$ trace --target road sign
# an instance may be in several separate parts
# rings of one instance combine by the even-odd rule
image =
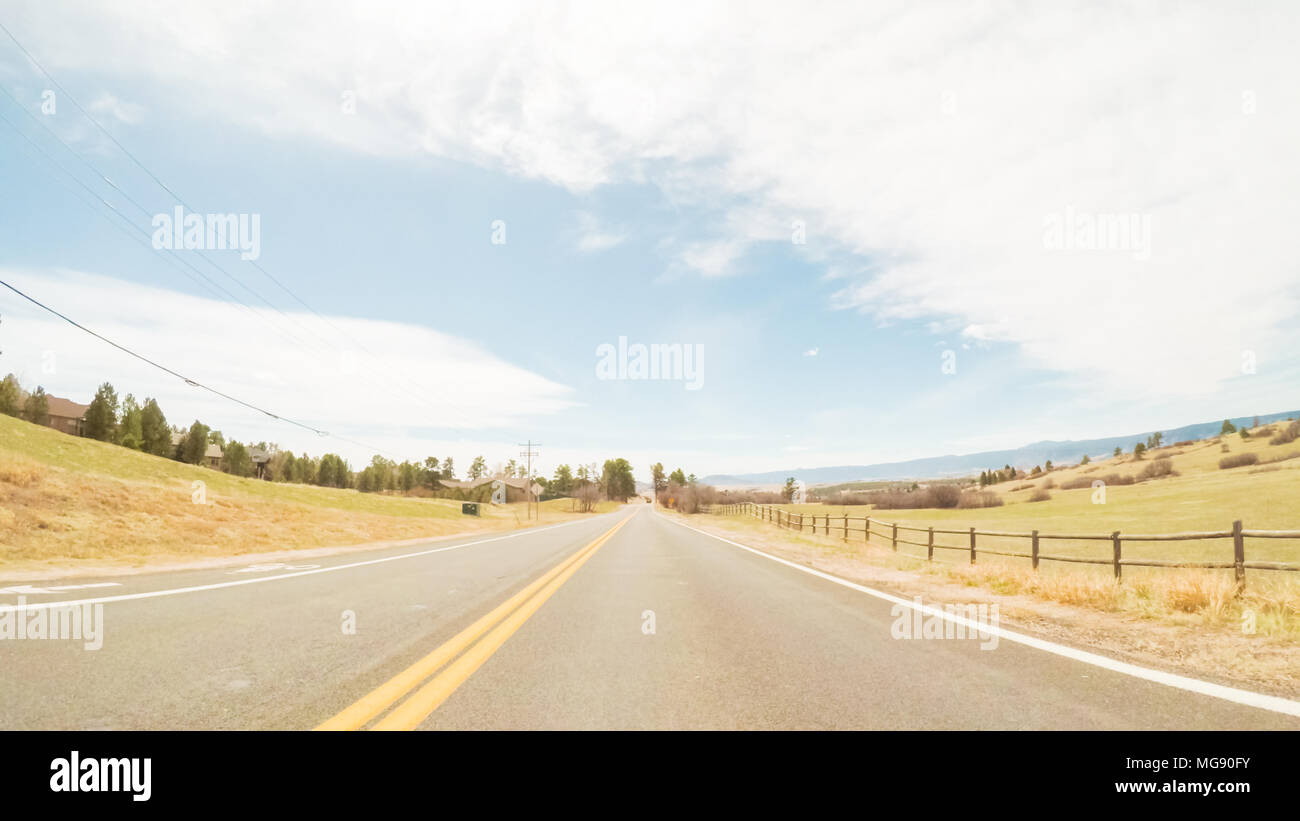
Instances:
[[[462,515],[468,515],[479,516],[479,503],[467,502],[462,503]]]

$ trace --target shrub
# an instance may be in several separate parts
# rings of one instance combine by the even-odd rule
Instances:
[[[1045,489],[1038,489],[1029,497],[1027,501],[1032,502],[1037,502],[1049,500],[1051,498],[1051,494]]]
[[[1257,454],[1251,453],[1243,453],[1222,458],[1219,462],[1219,469],[1229,469],[1242,466],[1255,464],[1259,461]]]
[[[996,507],[1004,505],[1003,499],[995,492],[984,490],[982,491],[971,491],[962,494],[957,507],[964,509]]]
[[[1270,445],[1288,444],[1300,437],[1300,421],[1296,421],[1291,423],[1285,428],[1272,437],[1269,441]]]
[[[593,512],[600,498],[600,493],[598,487],[593,484],[587,484],[580,488],[573,494],[582,512]],[[697,508],[692,498],[691,509],[682,511],[688,513],[692,513],[696,512]]]
[[[1188,446],[1194,444],[1194,440],[1184,440],[1173,443],[1173,446],[1176,447]]]
[[[1145,481],[1151,479],[1169,477],[1179,475],[1173,468],[1171,460],[1167,457],[1160,457],[1146,466],[1137,476],[1137,481]]]
[[[869,502],[877,509],[885,510],[931,508],[957,508],[962,493],[957,486],[950,484],[935,484],[923,489],[912,491],[899,488],[872,492],[866,495]]]
[[[949,484],[931,486],[927,489],[933,501],[933,506],[940,508],[956,508],[959,502],[961,494],[959,487]]]
[[[866,505],[871,503],[870,493],[862,492],[847,492],[829,497],[825,501],[826,504],[835,505]]]
[[[1077,477],[1062,483],[1059,487],[1063,490],[1086,488],[1091,487],[1093,481],[1100,481],[1109,486],[1130,485],[1135,483],[1136,479],[1130,476],[1111,473],[1100,477],[1092,478]]]
[[[1050,489],[1056,487],[1056,481],[1050,478],[1044,482],[1042,486],[1043,489]]]

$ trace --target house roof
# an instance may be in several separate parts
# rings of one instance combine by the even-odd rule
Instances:
[[[475,480],[440,480],[441,484],[449,487],[470,489],[499,480],[510,486],[526,491],[531,485],[527,479],[519,478],[495,477],[483,477]]]
[[[205,452],[205,458],[215,458],[220,459],[222,456],[222,449],[214,443],[213,444],[209,444]]]
[[[48,413],[52,416],[66,417],[77,419],[82,419],[90,406],[80,404],[64,398],[48,395],[47,399],[48,403]]]

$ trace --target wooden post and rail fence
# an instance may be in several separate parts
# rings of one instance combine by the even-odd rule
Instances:
[[[1165,534],[1121,534],[1119,530],[1106,534],[1067,534],[1028,532],[982,531],[975,528],[953,529],[908,526],[871,517],[791,512],[776,506],[751,503],[704,506],[702,512],[726,515],[749,515],[782,528],[803,531],[810,527],[813,534],[831,535],[832,525],[847,543],[851,534],[862,534],[864,544],[874,535],[887,540],[895,552],[900,544],[926,549],[926,559],[933,561],[935,550],[969,551],[969,562],[974,565],[979,554],[1029,559],[1035,572],[1043,561],[1052,561],[1112,566],[1115,579],[1120,580],[1125,566],[1171,568],[1226,569],[1234,570],[1238,592],[1245,589],[1247,570],[1300,571],[1300,563],[1246,560],[1245,539],[1300,539],[1300,531],[1246,530],[1239,519],[1234,521],[1230,530]],[[1122,550],[1124,542],[1192,541],[1209,539],[1232,539],[1233,561],[1179,561],[1124,557]],[[1106,559],[1043,553],[1040,548],[1044,540],[1110,542],[1111,557]],[[1029,540],[1029,552],[979,547],[978,537]],[[966,545],[936,544],[935,535],[968,537]],[[925,542],[899,536],[899,532],[925,534]],[[862,527],[852,527],[853,522],[862,522]]]

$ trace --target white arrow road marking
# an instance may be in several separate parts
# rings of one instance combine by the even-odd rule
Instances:
[[[112,582],[42,587],[35,587],[31,585],[23,585],[0,588],[0,594],[21,595],[29,595],[46,594],[76,589],[97,588],[116,586],[120,586],[120,583]]]
[[[283,563],[271,563],[267,564],[255,564],[242,568],[230,571],[228,574],[244,573],[265,572],[276,570],[302,570],[318,568],[321,565],[316,564],[292,565]]]

